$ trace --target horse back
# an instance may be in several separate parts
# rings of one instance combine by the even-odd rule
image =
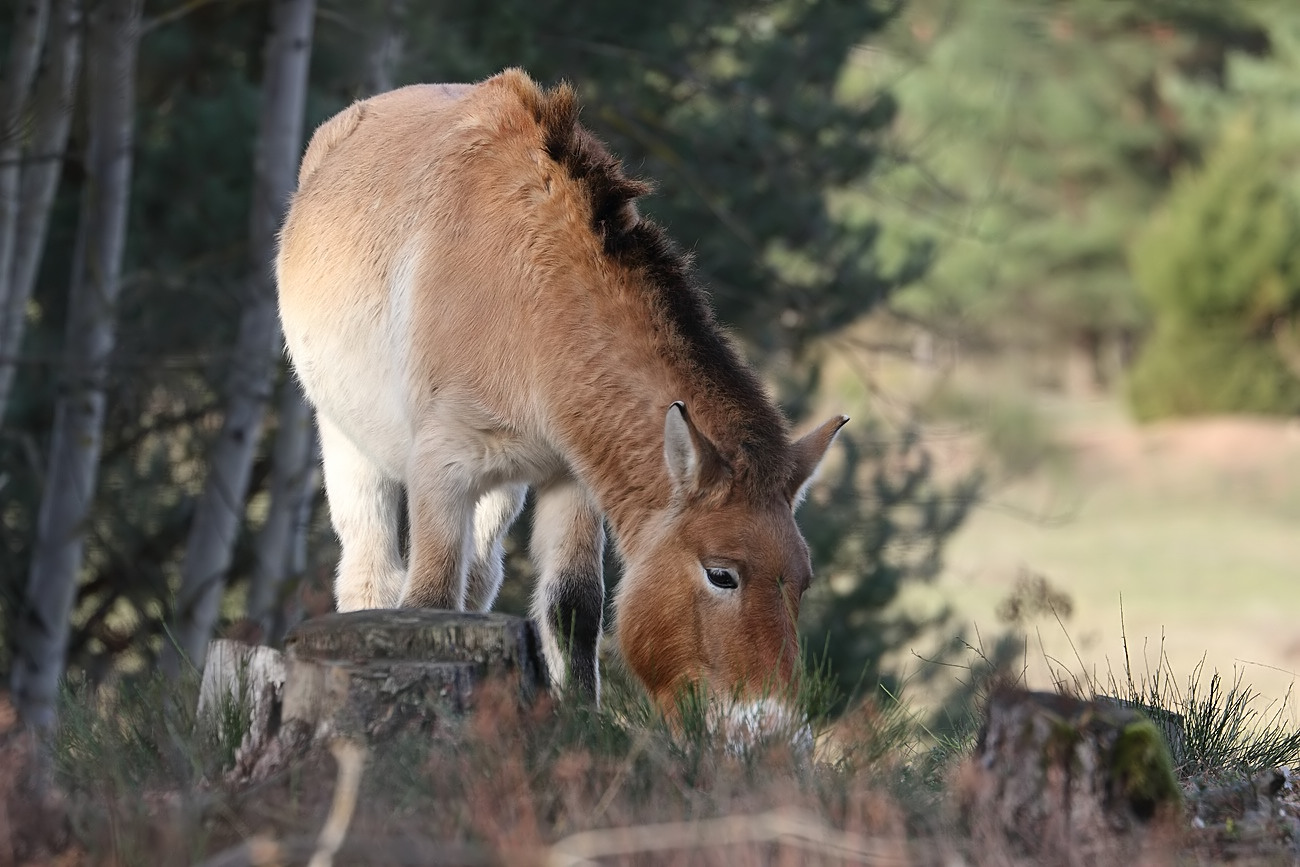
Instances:
[[[565,257],[537,255],[538,248],[555,251],[573,246],[543,239],[526,240],[540,219],[528,198],[546,187],[541,155],[540,91],[527,76],[506,73],[478,85],[412,85],[359,102],[322,124],[312,137],[300,168],[300,184],[285,224],[277,266],[281,313],[287,345],[304,384],[317,407],[346,428],[349,419],[366,417],[370,439],[386,439],[377,430],[411,429],[434,395],[468,397],[490,415],[513,424],[539,419],[538,389],[530,372],[537,369],[528,337],[565,318],[561,299],[536,297],[544,278],[535,271],[539,263]]]

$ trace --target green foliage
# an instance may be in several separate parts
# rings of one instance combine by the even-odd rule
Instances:
[[[1182,773],[1202,777],[1216,777],[1235,773],[1248,776],[1280,766],[1290,766],[1300,761],[1300,731],[1287,721],[1285,706],[1289,695],[1279,704],[1261,704],[1261,697],[1243,680],[1240,673],[1228,684],[1216,670],[1210,677],[1208,685],[1202,682],[1202,669],[1198,667],[1174,708],[1183,714],[1184,755],[1180,756]]]
[[[320,0],[307,109],[309,129],[364,93],[373,46],[389,27],[405,44],[394,82],[475,80],[519,64],[547,84],[568,78],[582,94],[585,123],[610,143],[632,172],[656,180],[660,191],[640,205],[694,255],[723,321],[734,327],[748,354],[780,379],[779,396],[793,418],[805,418],[819,378],[816,340],[877,307],[928,264],[923,241],[896,244],[885,256],[878,216],[837,206],[842,191],[866,184],[877,165],[880,138],[896,118],[897,104],[885,87],[843,88],[843,77],[860,45],[876,36],[899,10],[891,0],[847,4],[828,0],[684,0],[631,4],[451,0],[437,6]],[[247,267],[246,236],[268,7],[262,3],[201,3],[179,10],[150,2],[146,16],[156,16],[141,43],[131,221],[99,488],[89,524],[85,574],[75,611],[69,659],[72,669],[99,681],[123,661],[146,662],[159,648],[208,449],[219,426],[216,397],[227,368]],[[851,655],[860,669],[891,642],[916,633],[924,624],[889,626],[883,610],[903,583],[937,573],[939,540],[923,541],[927,531],[949,534],[959,520],[931,500],[910,503],[930,482],[895,480],[865,499],[855,493],[885,452],[868,446],[827,502],[804,510],[818,569],[850,573],[872,586],[839,603],[861,607],[877,638]],[[17,593],[26,580],[56,386],[51,377],[65,322],[64,306],[81,180],[75,140],[62,184],[27,344],[36,361],[23,367],[0,447],[0,547],[0,601],[7,619],[17,615]],[[252,569],[250,537],[264,516],[267,447],[255,464],[225,612],[237,617],[240,582]],[[313,571],[329,576],[334,537],[320,508],[309,545]],[[525,611],[527,569],[514,569],[503,605]],[[917,564],[904,564],[895,553],[913,544],[935,548]],[[511,541],[512,554],[525,550],[526,519]],[[911,514],[930,514],[914,529]]]
[[[842,431],[836,447],[842,452],[823,472],[819,490],[801,507],[800,520],[812,553],[818,579],[805,598],[802,617],[810,650],[822,651],[841,681],[846,697],[873,691],[882,680],[881,657],[889,650],[907,646],[922,634],[947,622],[947,611],[922,619],[889,608],[906,583],[933,581],[941,571],[943,547],[980,496],[981,478],[975,474],[947,488],[934,480],[931,462],[914,427],[904,430],[899,438],[890,437],[878,426],[867,425],[865,432]],[[891,693],[898,686],[886,676],[882,683]]]
[[[1162,321],[1185,326],[1237,325],[1243,336],[1270,335],[1274,323],[1300,311],[1300,206],[1275,154],[1251,130],[1242,128],[1227,136],[1210,156],[1202,170],[1185,173],[1177,180],[1162,208],[1132,246],[1132,266],[1139,285]]]
[[[1210,782],[1252,776],[1265,770],[1300,762],[1300,731],[1286,719],[1290,693],[1280,702],[1266,702],[1244,681],[1239,671],[1230,683],[1217,671],[1206,676],[1203,662],[1189,674],[1181,687],[1162,651],[1154,671],[1135,672],[1125,646],[1123,680],[1110,675],[1104,691],[1141,709],[1166,732],[1175,771],[1180,778]]]
[[[1114,382],[1151,323],[1150,294],[1141,292],[1128,255],[1132,239],[1169,191],[1181,168],[1198,162],[1236,116],[1247,114],[1275,155],[1273,200],[1290,195],[1300,143],[1300,6],[1280,0],[1231,4],[1184,0],[1153,3],[1136,0],[967,0],[913,0],[885,33],[881,50],[860,55],[845,75],[850,87],[873,88],[887,81],[902,108],[881,157],[884,168],[840,199],[846,213],[870,213],[885,223],[882,250],[907,240],[928,239],[936,249],[933,268],[890,300],[897,311],[978,346],[1022,346],[1048,358],[1068,350],[1088,354],[1097,383]],[[1221,234],[1213,255],[1226,257],[1209,270],[1234,279],[1231,269],[1255,267],[1249,260],[1283,227],[1262,228],[1258,238]],[[1266,383],[1250,391],[1277,392],[1276,363],[1250,365]]]
[[[1133,370],[1129,396],[1140,418],[1219,412],[1300,413],[1300,377],[1287,367],[1275,340],[1279,327],[1289,327],[1300,314],[1300,200],[1287,184],[1278,156],[1245,126],[1226,136],[1201,170],[1180,176],[1165,205],[1132,245],[1133,270],[1156,315],[1157,327]]]
[[[111,688],[98,689],[82,681],[65,685],[60,696],[59,726],[53,749],[57,779],[71,792],[89,791],[138,792],[163,780],[194,781],[219,767],[220,757],[212,748],[217,742],[214,731],[196,725],[198,676],[188,675],[177,685],[152,671],[123,678]]]
[[[1223,52],[1222,34],[1202,34],[1188,19],[1188,4],[1093,0],[1073,3],[988,0],[955,3],[917,0],[889,33],[887,44],[892,51],[857,70],[862,81],[894,80],[901,105],[893,170],[863,192],[862,209],[897,202],[894,231],[933,239],[938,251],[933,270],[897,298],[900,309],[950,331],[1000,342],[1043,344],[1086,333],[1123,334],[1140,326],[1144,315],[1125,269],[1124,245],[1143,214],[1158,200],[1171,172],[1195,147],[1168,120],[1162,85],[1172,77],[1197,73]]]
[[[1127,381],[1128,401],[1136,417],[1143,422],[1169,417],[1226,413],[1289,414],[1300,412],[1300,379],[1286,366],[1271,343],[1244,339],[1238,331],[1203,327],[1180,330],[1172,326],[1158,326],[1147,342]]]

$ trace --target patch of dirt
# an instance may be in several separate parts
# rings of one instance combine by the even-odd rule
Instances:
[[[1195,472],[1215,471],[1226,474],[1248,473],[1300,460],[1300,420],[1283,420],[1243,417],[1212,417],[1208,418],[1160,422],[1146,426],[1119,424],[1078,428],[1064,432],[1062,437],[1076,452],[1083,467],[1101,467],[1124,471],[1157,464],[1168,467],[1179,466]]]

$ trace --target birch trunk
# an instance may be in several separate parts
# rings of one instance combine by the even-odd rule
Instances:
[[[305,570],[305,559],[294,554],[304,549],[316,487],[319,481],[318,460],[311,413],[297,380],[289,375],[281,386],[275,449],[273,453],[268,516],[256,541],[256,561],[245,615],[260,626],[264,642],[275,643],[287,627],[287,616],[281,604],[286,587]],[[405,0],[391,0],[384,8],[366,54],[363,95],[372,95],[393,89],[404,46],[402,23],[405,12]]]
[[[9,57],[0,86],[0,312],[8,310],[14,246],[20,220],[19,203],[23,153],[32,84],[40,58],[49,12],[49,0],[20,0],[15,9],[15,18]],[[2,341],[9,330],[6,320],[0,322],[0,364],[14,351]],[[0,411],[7,404],[0,392]]]
[[[86,526],[93,497],[100,454],[108,364],[114,342],[114,308],[119,289],[131,181],[136,53],[140,32],[142,0],[105,0],[97,7],[90,29],[88,90],[89,136],[86,159],[87,175],[72,276],[60,395],[56,405],[48,475],[39,513],[36,540],[25,603],[18,619],[12,690],[16,706],[28,725],[47,729],[55,722],[57,685],[64,668],[70,617],[83,556]]]
[[[290,375],[282,385],[278,410],[278,427],[273,455],[268,516],[256,539],[256,560],[249,592],[246,612],[248,619],[259,624],[264,642],[273,643],[284,628],[283,594],[293,579],[301,576],[295,554],[302,546],[299,541],[307,532],[319,477],[315,467],[319,459],[311,411],[296,380]]]
[[[187,543],[176,605],[174,632],[175,645],[164,648],[163,669],[174,675],[180,672],[182,655],[199,668],[218,614],[231,560],[233,546],[243,520],[250,473],[273,386],[273,377],[282,347],[272,274],[277,233],[292,190],[303,139],[303,119],[316,0],[273,0],[272,29],[268,39],[250,229],[251,270],[242,309],[232,367],[225,391],[225,416]]]
[[[16,372],[26,321],[26,308],[34,289],[54,199],[62,172],[81,60],[81,0],[56,0],[48,37],[48,46],[32,99],[32,121],[29,145],[22,164],[18,217],[9,272],[0,272],[0,421],[4,417]]]
[[[403,57],[405,45],[404,20],[406,14],[407,0],[387,0],[382,6],[378,24],[372,36],[366,59],[366,79],[364,83],[365,95],[374,95],[394,89],[398,70]]]
[[[309,569],[308,538],[320,487],[323,477],[318,433],[313,422],[308,461],[308,477],[304,484],[305,496],[300,500],[291,538],[292,543],[289,571],[294,587],[301,590]],[[264,628],[267,643],[278,645],[282,642],[287,632],[307,617],[307,613],[301,592],[292,597],[282,600],[282,604],[272,610]]]

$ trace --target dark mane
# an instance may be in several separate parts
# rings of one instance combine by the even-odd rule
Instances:
[[[651,303],[680,340],[686,365],[706,384],[711,408],[691,407],[696,418],[717,417],[737,439],[735,443],[718,442],[739,477],[760,488],[783,484],[790,472],[787,422],[771,401],[758,377],[737,353],[718,325],[707,292],[695,279],[691,259],[676,246],[660,226],[637,215],[635,199],[653,189],[644,181],[627,177],[621,164],[600,140],[578,122],[578,101],[572,89],[563,84],[543,94],[537,118],[545,133],[545,151],[587,193],[591,208],[591,229],[602,242],[605,255],[625,269],[642,277],[639,281]],[[723,431],[710,431],[715,437]]]

